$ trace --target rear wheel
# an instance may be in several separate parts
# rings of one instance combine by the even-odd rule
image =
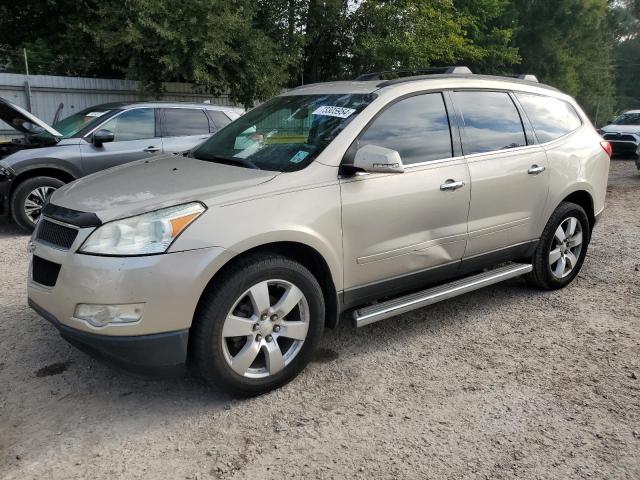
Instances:
[[[533,285],[546,289],[557,289],[565,287],[577,276],[583,264],[590,238],[590,227],[587,215],[581,206],[568,202],[563,202],[554,212],[548,222],[542,235],[532,260],[533,270],[528,278]]]
[[[280,386],[294,378],[308,363],[320,340],[324,325],[324,304],[322,291],[315,277],[301,264],[280,256],[252,256],[242,260],[221,278],[217,279],[215,286],[205,293],[197,311],[192,329],[191,350],[193,365],[197,373],[206,383],[219,386],[233,393],[243,395],[256,395]]]
[[[65,184],[60,180],[52,177],[40,176],[25,180],[16,187],[11,198],[11,211],[13,219],[20,227],[29,232],[33,230],[46,201],[53,192]]]

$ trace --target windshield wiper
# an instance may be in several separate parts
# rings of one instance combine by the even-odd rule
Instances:
[[[248,168],[260,170],[260,168],[253,162],[247,159],[236,157],[226,157],[218,155],[214,155],[210,157],[197,157],[192,153],[187,155],[197,159],[208,161],[236,165],[240,165]]]

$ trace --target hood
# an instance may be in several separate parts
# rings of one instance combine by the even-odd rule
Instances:
[[[600,129],[606,133],[640,133],[640,125],[617,125],[612,124],[604,126]]]
[[[13,128],[21,132],[21,133],[30,134],[39,133],[33,130],[34,125],[43,129],[50,134],[56,137],[62,137],[62,134],[41,120],[22,108],[7,101],[1,98],[0,99],[0,119]]]
[[[94,213],[104,222],[135,215],[149,211],[192,201],[200,201],[210,206],[224,195],[241,193],[246,189],[273,179],[279,172],[256,170],[204,161],[171,154],[131,163],[96,173],[73,182],[57,190],[51,197],[52,204],[79,211]]]

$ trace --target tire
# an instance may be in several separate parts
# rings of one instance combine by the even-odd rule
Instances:
[[[590,226],[587,214],[581,206],[568,202],[562,202],[551,216],[544,230],[532,259],[533,271],[528,275],[527,279],[532,285],[542,289],[551,290],[563,288],[573,281],[582,267],[590,239]],[[570,233],[573,225],[573,234]],[[565,240],[561,240],[564,235]]]
[[[64,185],[64,182],[56,178],[44,176],[39,176],[23,180],[14,190],[11,197],[11,211],[12,217],[16,224],[26,231],[29,232],[33,231],[42,206],[44,206],[44,201],[57,189]],[[40,209],[34,208],[39,205]]]
[[[312,358],[323,333],[325,308],[323,294],[319,283],[310,271],[299,263],[278,255],[253,255],[241,259],[211,285],[204,293],[197,308],[190,334],[190,366],[201,380],[211,386],[217,386],[233,394],[243,396],[255,396],[284,385],[298,375]],[[280,318],[265,316],[267,301],[270,316],[279,308]],[[299,298],[292,308],[288,306]]]

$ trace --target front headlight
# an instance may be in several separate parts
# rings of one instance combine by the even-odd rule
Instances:
[[[122,256],[156,254],[165,252],[182,231],[205,211],[205,206],[198,202],[191,203],[162,209],[136,216],[110,222],[98,227],[87,239],[78,251],[82,253],[104,255]]]

